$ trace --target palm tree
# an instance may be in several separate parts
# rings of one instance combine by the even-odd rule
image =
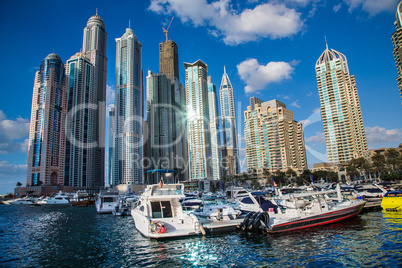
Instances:
[[[292,183],[293,181],[293,176],[297,175],[296,174],[296,172],[291,168],[287,168],[289,169],[285,172],[286,174],[286,175],[290,176]]]
[[[352,176],[354,180],[355,178],[360,176],[360,173],[356,167],[352,165],[349,166],[345,169],[347,170],[347,174],[348,176]]]
[[[399,151],[394,148],[388,148],[390,149],[386,150],[384,154],[387,159],[388,164],[389,163],[391,167],[391,171],[394,172],[396,169],[397,164],[398,166],[398,159],[400,155]]]
[[[379,152],[375,152],[377,153],[371,157],[373,168],[378,175],[378,178],[380,178],[381,174],[386,171],[386,160],[384,155]]]

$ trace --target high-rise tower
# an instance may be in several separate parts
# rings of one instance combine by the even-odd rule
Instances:
[[[223,151],[222,160],[225,167],[225,173],[228,175],[238,174],[240,172],[240,168],[238,154],[238,142],[236,122],[236,116],[234,102],[234,95],[233,88],[225,68],[220,87],[220,95],[221,115],[222,121],[223,143]]]
[[[98,147],[96,130],[93,125],[98,116],[96,94],[94,90],[94,79],[93,81],[94,68],[89,59],[82,53],[77,53],[69,59],[66,64],[66,74],[68,77],[68,95],[66,125],[65,158],[65,174],[64,181],[65,185],[76,187],[97,187],[101,186],[100,179],[96,177],[98,174],[96,170],[99,166],[96,156]]]
[[[27,185],[33,186],[42,185],[63,185],[64,181],[64,145],[66,108],[67,94],[66,81],[63,62],[57,54],[51,53],[41,62],[40,71],[36,72],[33,92],[29,140],[28,158],[27,167]]]
[[[96,14],[88,20],[87,25],[84,29],[83,44],[82,51],[90,61],[94,68],[93,73],[93,89],[95,97],[95,105],[92,109],[97,111],[96,116],[90,125],[90,131],[95,139],[94,153],[90,161],[94,162],[93,179],[92,186],[103,186],[105,179],[104,175],[105,155],[105,145],[106,101],[106,89],[107,67],[106,47],[107,43],[107,34],[105,30],[105,25],[101,17]]]
[[[207,83],[208,81],[208,91],[209,121],[211,141],[211,161],[210,161],[212,169],[212,176],[214,180],[221,180],[221,152],[220,148],[219,129],[219,125],[217,109],[218,104],[217,106],[216,88],[212,81],[211,76],[208,76]]]
[[[287,109],[285,104],[275,100],[264,102],[254,97],[250,98],[250,105],[244,113],[245,117],[245,130],[246,148],[247,170],[256,170],[259,174],[263,169],[267,169],[272,173],[279,169],[284,172],[290,168],[300,173],[307,168],[307,164],[302,124],[295,121],[293,117],[293,112]]]
[[[114,141],[115,113],[115,106],[111,103],[108,108],[109,122],[109,137],[108,144],[109,142],[108,159],[108,184],[111,185],[113,184],[113,169],[114,145]]]
[[[142,45],[137,38],[131,29],[127,27],[126,31],[121,38],[116,38],[116,54],[115,117],[114,140],[115,140],[113,164],[113,184],[139,184],[143,183],[143,169],[142,165],[143,153],[142,147],[143,135],[143,101],[142,56]]]
[[[361,157],[367,149],[367,144],[362,116],[360,104],[356,84],[355,77],[349,73],[349,69],[345,55],[335,50],[329,50],[328,46],[316,62],[316,75],[320,99],[322,117],[326,142],[328,158],[329,162],[337,164],[344,162],[349,162],[351,159]]]
[[[396,15],[396,21],[394,22],[396,29],[396,30],[392,35],[392,41],[394,48],[393,52],[397,69],[398,74],[397,81],[401,97],[401,104],[402,102],[402,16],[402,0],[398,5]]]
[[[211,154],[209,120],[208,93],[207,82],[207,65],[199,59],[195,63],[184,63],[186,78],[185,86],[186,96],[187,131],[188,145],[189,176],[189,180],[195,180],[204,179],[208,177],[211,178],[211,170],[210,163]]]

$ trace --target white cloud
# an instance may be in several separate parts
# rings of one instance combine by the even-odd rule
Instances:
[[[289,105],[297,108],[301,108],[301,107],[298,103],[297,104],[298,100],[295,100],[294,102]]]
[[[402,142],[402,129],[387,129],[383,127],[377,126],[373,126],[375,127],[366,127],[365,129],[367,141],[370,144],[376,144],[390,142]]]
[[[106,90],[106,106],[111,105],[109,104],[114,104],[115,102],[115,91],[114,86],[107,85]]]
[[[159,14],[174,14],[184,23],[192,23],[195,27],[202,26],[206,26],[210,34],[217,37],[222,36],[224,43],[230,45],[236,45],[257,40],[261,38],[269,38],[273,39],[289,37],[301,31],[304,25],[301,14],[283,4],[277,3],[265,3],[256,5],[253,9],[235,10],[231,4],[231,0],[220,0],[209,3],[205,0],[152,0],[148,9]]]
[[[374,16],[380,13],[385,12],[396,12],[396,8],[399,2],[399,0],[344,0],[344,3],[349,6],[349,12],[351,12],[356,9],[361,7],[362,10],[367,12],[371,15],[369,16]]]
[[[290,79],[294,69],[289,63],[285,62],[270,62],[266,65],[260,65],[256,59],[249,59],[244,61],[237,65],[238,74],[239,74],[241,78],[247,85],[245,88],[245,93],[251,93],[259,91],[264,89],[268,84],[276,82],[280,82],[285,79]]]
[[[26,182],[26,178],[27,166],[22,164],[20,165],[15,165],[10,163],[6,161],[0,161],[0,194],[13,193],[13,190],[16,186],[17,182],[21,182],[24,186]]]
[[[342,6],[342,3],[338,3],[340,4],[334,6],[333,9],[336,14],[341,8]]]
[[[10,120],[6,118],[6,116],[3,111],[0,110],[0,154],[6,154],[15,152],[19,152],[26,153],[28,148],[28,139],[29,133],[30,123],[28,119],[24,119],[20,117],[14,120]],[[23,139],[23,141],[20,140]]]
[[[316,132],[316,135],[314,136],[309,137],[305,139],[305,142],[323,143],[325,144],[325,137],[324,133],[320,132]]]

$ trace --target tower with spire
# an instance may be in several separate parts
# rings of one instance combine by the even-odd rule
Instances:
[[[224,168],[224,172],[228,175],[238,174],[240,172],[240,168],[238,154],[238,142],[236,121],[236,117],[234,101],[234,95],[233,88],[228,75],[224,65],[224,73],[222,77],[220,88],[220,103],[221,107],[222,129],[223,134],[222,155],[222,161]]]
[[[367,150],[367,144],[361,110],[356,83],[354,75],[350,75],[347,60],[345,55],[333,49],[329,50],[327,43],[326,48],[317,61],[315,68],[321,107],[321,113],[323,122],[328,158],[329,162],[336,164],[347,162],[354,158],[362,157]]]
[[[396,21],[394,22],[396,30],[392,35],[392,41],[394,49],[393,52],[394,57],[397,69],[398,76],[397,77],[397,81],[401,97],[401,105],[402,103],[402,0],[398,5],[396,15]]]

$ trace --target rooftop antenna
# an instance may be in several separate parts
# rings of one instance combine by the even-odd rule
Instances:
[[[226,74],[226,69],[224,64],[224,74]]]
[[[170,22],[168,27],[167,28],[166,30],[163,26],[162,28],[164,33],[165,33],[166,37],[166,41],[168,41],[168,31],[172,22],[174,18],[174,16],[173,16]]]
[[[98,8],[96,8],[96,15],[98,15]]]
[[[328,49],[328,47],[326,35],[324,36],[326,45],[326,49]]]
[[[129,19],[129,28],[132,29],[130,27],[131,21]]]

